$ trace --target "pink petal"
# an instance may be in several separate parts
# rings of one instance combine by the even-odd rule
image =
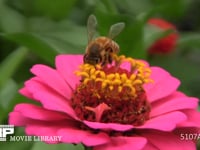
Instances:
[[[60,120],[69,119],[69,118],[66,114],[54,111],[47,110],[39,106],[34,105],[32,104],[28,104],[22,103],[17,105],[16,105],[14,109],[14,111],[20,112],[22,115],[28,118],[44,121],[56,121]]]
[[[48,137],[47,138],[51,136],[55,137],[56,136],[60,136],[61,138],[61,139],[60,139],[56,141],[50,141],[47,139],[46,141],[45,139],[43,140],[44,142],[53,144],[62,142],[62,140],[62,136],[57,134],[57,131],[60,129],[70,127],[72,126],[73,127],[77,126],[77,122],[75,122],[72,120],[59,120],[59,122],[55,120],[53,121],[46,121],[36,120],[24,117],[20,112],[11,112],[9,115],[9,124],[12,124],[16,126],[25,126],[25,131],[27,135],[42,136]]]
[[[35,137],[37,141],[37,138],[38,140],[37,136],[41,136],[45,138],[41,139],[43,142],[50,144],[56,144],[61,142],[62,138],[61,136],[57,134],[57,132],[60,128],[59,126],[55,126],[41,125],[30,125],[26,127],[25,131],[27,135],[34,135],[34,139]],[[58,137],[58,136],[61,138],[56,138],[56,140],[55,141],[50,139],[50,137]]]
[[[171,94],[177,89],[180,83],[181,82],[177,79],[171,76],[169,73],[162,69],[158,67],[151,67],[152,71],[151,79],[155,80],[154,81],[154,83],[149,83],[144,85],[144,88],[145,90],[149,101],[152,102],[160,99],[170,95]]]
[[[177,125],[180,127],[195,127],[200,128],[200,112],[196,111],[198,110],[191,109],[187,109],[189,110],[185,110],[181,111],[185,114],[186,114],[187,118],[188,119],[184,121]]]
[[[45,85],[36,77],[26,82],[25,85],[26,89],[31,93],[32,93],[34,99],[38,100],[43,104],[44,108],[48,109],[53,110],[64,112],[68,114],[70,116],[74,118],[77,118],[74,111],[71,106],[69,100],[60,95],[56,92],[54,91],[49,87]]]
[[[114,123],[106,123],[94,122],[86,121],[86,120],[82,122],[91,128],[96,129],[109,130],[122,131],[126,131],[134,128],[133,127],[132,125],[126,125]]]
[[[102,132],[98,133],[90,133],[90,132],[86,130],[82,130],[76,129],[73,127],[65,127],[67,128],[59,129],[59,132],[58,130],[57,134],[62,136],[62,142],[67,143],[72,143],[77,144],[82,143],[88,146],[94,146],[107,143],[111,139],[109,139],[108,135]]]
[[[71,90],[69,86],[62,77],[57,71],[47,66],[43,65],[35,65],[31,68],[31,72],[37,76],[43,83],[47,85],[54,90],[63,96],[67,98],[70,98],[71,94]]]
[[[120,66],[120,68],[126,69],[126,70],[130,71],[131,67],[131,66],[130,62],[124,61],[126,62],[123,62]]]
[[[14,112],[9,113],[9,124],[11,124],[17,126],[32,126],[30,125],[35,126],[42,126],[46,127],[45,126],[49,127],[54,126],[52,127],[57,126],[59,126],[61,128],[69,126],[74,126],[74,127],[78,125],[80,124],[77,121],[66,118],[61,120],[61,119],[59,120],[55,118],[49,118],[42,116],[42,119],[44,118],[44,120],[40,120],[38,119],[41,119],[41,117],[33,117],[29,116],[27,117],[20,112],[16,111],[12,111]],[[34,118],[36,119],[33,119]]]
[[[117,137],[111,137],[111,141],[107,144],[102,145],[94,147],[94,150],[141,150],[145,145],[147,141],[145,138],[141,137],[125,137],[119,136]]]
[[[176,128],[176,125],[181,122],[186,120],[187,118],[185,114],[181,112],[175,111],[170,113],[164,114],[163,115],[153,118],[149,119],[151,120],[146,121],[144,125],[137,127],[135,128],[142,129],[155,129],[163,131],[171,131]]]
[[[198,127],[199,128],[193,127],[179,127],[181,128],[177,128],[172,132],[179,137],[180,137],[181,140],[190,140],[196,142],[198,139],[199,141],[200,132],[200,128]]]
[[[33,123],[33,120],[29,118],[24,117],[20,112],[12,112],[10,113],[9,114],[9,121],[8,121],[10,125],[20,126],[24,126],[29,123]]]
[[[19,92],[21,94],[30,99],[34,99],[32,93],[25,87],[24,87],[20,89]]]
[[[75,85],[79,83],[80,79],[80,77],[76,76],[74,73],[75,71],[79,69],[79,65],[83,63],[83,55],[58,55],[56,58],[56,68],[58,71],[69,85],[74,89],[75,89]]]
[[[155,102],[156,103],[152,103],[152,110],[150,114],[151,118],[152,117],[166,113],[172,111],[184,109],[190,109],[194,108],[193,109],[197,107],[198,105],[198,99],[196,98],[184,96],[176,96],[177,94],[175,93],[167,97]]]
[[[147,142],[147,143],[143,149],[141,150],[158,150],[158,148],[149,142]]]
[[[166,132],[161,132],[153,131],[149,132],[147,131],[146,133],[142,133],[143,136],[147,138],[150,143],[156,147],[156,149],[163,150],[195,150],[196,148],[195,143],[191,141],[185,140],[181,140],[181,138],[180,137],[173,134],[174,133]]]

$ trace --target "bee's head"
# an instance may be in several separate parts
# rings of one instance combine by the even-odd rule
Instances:
[[[84,56],[84,63],[89,63],[87,64],[95,65],[101,62],[100,59],[101,61],[100,57],[91,57],[90,55],[86,54]]]
[[[100,45],[96,43],[91,43],[87,48],[87,52],[84,56],[84,63],[92,64],[93,65],[97,64],[101,62],[100,47]]]

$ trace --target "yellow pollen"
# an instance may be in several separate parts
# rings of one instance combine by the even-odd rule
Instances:
[[[130,84],[124,84],[124,87],[126,87],[130,88],[131,92],[131,94],[135,94],[135,90],[136,91],[134,87]]]
[[[86,72],[80,72],[76,71],[75,74],[79,76],[81,76],[87,78],[89,77],[89,74]]]
[[[107,79],[109,80],[113,80],[111,79],[115,78],[115,74],[109,74],[108,76],[107,74]]]
[[[113,61],[115,61],[115,65],[110,67],[108,66],[102,66],[98,64],[96,65],[84,64],[80,65],[80,69],[74,73],[76,74],[76,75],[81,77],[82,79],[81,86],[86,88],[89,83],[95,92],[96,91],[93,95],[97,96],[95,97],[100,97],[101,94],[97,93],[100,91],[104,93],[111,94],[115,94],[123,92],[127,95],[137,96],[137,94],[138,90],[143,89],[143,84],[148,83],[152,83],[153,81],[150,77],[151,73],[151,69],[144,62],[128,57],[127,59],[124,55],[120,56],[114,55],[113,57]],[[120,68],[120,65],[124,62],[128,63],[130,64],[130,68],[125,69]],[[118,90],[117,91],[111,92],[109,92],[114,90]],[[97,89],[94,88],[96,87]]]
[[[90,77],[93,81],[94,79],[95,81],[96,77],[95,75],[91,75]]]
[[[122,86],[118,86],[118,92],[120,93],[122,90],[123,89]]]
[[[96,82],[101,82],[105,79],[100,78],[96,78],[95,81]]]
[[[123,61],[124,61],[126,57],[124,55],[116,56],[118,55],[113,55],[113,59],[115,60],[117,64],[121,64],[122,62]]]
[[[141,61],[136,61],[136,65],[143,67],[146,65]]]
[[[127,76],[124,72],[121,76],[122,83],[123,81],[124,83],[127,79]]]
[[[83,83],[86,85],[90,80],[91,79],[88,78],[84,79]]]
[[[125,59],[129,62],[130,62],[131,66],[133,67],[137,64],[135,60],[129,57]]]
[[[134,80],[136,77],[135,73],[134,75],[133,73],[130,78],[130,80]]]
[[[96,73],[95,74],[96,76],[101,74],[103,72],[99,70],[98,70],[94,72]]]
[[[119,73],[115,73],[115,77],[116,79],[120,79],[120,74]]]
[[[109,80],[106,80],[102,81],[102,86],[103,90],[108,84],[109,86],[110,82]]]
[[[113,82],[114,85],[120,85],[122,83],[121,80],[117,79],[116,78]]]
[[[133,83],[133,85],[140,84],[144,83],[140,80],[135,80]]]
[[[105,72],[101,71],[100,70],[100,74],[101,78],[104,78],[105,80],[106,76]]]
[[[97,69],[101,69],[101,65],[99,64],[97,64],[96,67]]]
[[[147,83],[154,83],[154,80],[150,79],[145,79],[144,82]]]
[[[130,84],[130,86],[132,81],[128,79],[125,81],[125,84]]]
[[[90,74],[94,74],[95,72],[95,68],[93,68],[90,70]]]
[[[137,77],[142,78],[143,78],[144,75],[140,73],[139,74],[138,72]]]
[[[143,75],[148,78],[151,74],[152,73],[147,72]]]
[[[114,86],[110,85],[109,88],[111,91],[114,89]]]

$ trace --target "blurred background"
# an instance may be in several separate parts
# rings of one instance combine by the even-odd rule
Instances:
[[[86,27],[87,19],[90,14],[95,14],[98,21],[98,26],[97,30],[99,35],[107,35],[111,25],[117,22],[125,22],[126,26],[122,33],[115,38],[121,49],[120,53],[129,56],[140,59],[145,59],[149,61],[151,65],[159,66],[163,67],[167,70],[174,76],[180,79],[182,84],[179,89],[188,95],[200,98],[200,5],[200,0],[170,0],[166,1],[154,0],[85,0],[59,0],[55,1],[45,0],[0,0],[0,111],[0,124],[7,124],[8,114],[13,108],[15,104],[22,102],[30,102],[25,98],[18,94],[18,89],[22,87],[24,82],[32,76],[29,71],[32,65],[37,64],[45,64],[54,67],[54,59],[57,54],[84,54],[87,43],[87,32]],[[53,145],[49,145],[39,142],[0,142],[1,149],[11,150],[17,148],[23,150],[36,150],[49,149],[49,150],[84,149],[80,144],[76,146],[63,144]],[[174,45],[165,53],[159,54],[159,47],[155,53],[149,53],[150,47],[160,39],[170,36],[170,34],[176,34],[177,38],[173,41]],[[173,30],[169,29],[165,29],[165,25],[160,27],[152,26],[148,21],[153,18],[159,18],[170,23],[174,27]],[[24,135],[22,128],[15,129],[15,135]],[[172,39],[166,39],[169,43]]]

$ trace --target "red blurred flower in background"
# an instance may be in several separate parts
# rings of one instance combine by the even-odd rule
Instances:
[[[174,25],[162,19],[156,18],[152,18],[148,20],[148,24],[151,25],[152,25],[159,28],[160,29],[164,31],[165,30],[171,29],[175,31],[172,33],[171,33],[165,37],[164,37],[160,39],[159,39],[152,44],[148,50],[149,54],[166,54],[172,52],[176,47],[177,40],[179,36],[176,28]]]

